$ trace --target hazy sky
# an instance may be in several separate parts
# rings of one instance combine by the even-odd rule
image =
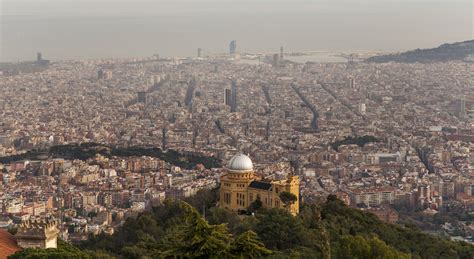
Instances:
[[[196,48],[201,47],[206,52],[222,52],[227,51],[229,40],[237,39],[239,50],[251,52],[277,50],[282,44],[288,50],[296,51],[311,50],[376,50],[395,51],[408,49],[433,47],[443,43],[473,39],[473,0],[400,0],[396,1],[384,0],[333,0],[329,1],[279,0],[252,0],[242,1],[220,0],[119,0],[0,0],[0,61],[10,61],[32,59],[37,51],[41,50],[46,58],[57,59],[144,56],[160,53],[164,56],[195,56]]]

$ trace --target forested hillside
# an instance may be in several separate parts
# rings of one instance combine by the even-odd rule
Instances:
[[[213,206],[216,199],[216,191],[205,190],[185,202],[168,200],[162,205],[141,214],[136,218],[129,218],[120,230],[111,236],[104,234],[93,237],[77,246],[81,248],[78,258],[94,257],[99,258],[258,258],[262,257],[275,258],[474,258],[474,246],[466,243],[450,241],[426,234],[411,228],[383,223],[372,214],[348,207],[334,196],[329,196],[328,200],[320,206],[312,205],[303,205],[300,214],[295,217],[282,210],[257,209],[254,216],[248,215],[240,215]],[[40,250],[28,250],[28,253],[40,253]],[[69,254],[75,249],[67,249]]]

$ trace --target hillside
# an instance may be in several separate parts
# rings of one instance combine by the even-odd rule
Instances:
[[[429,235],[412,228],[384,223],[372,214],[348,207],[333,196],[329,196],[327,202],[319,206],[313,205],[303,205],[300,214],[296,217],[282,210],[269,210],[259,209],[255,211],[255,216],[243,216],[213,206],[216,200],[216,190],[205,190],[183,202],[167,200],[164,204],[140,215],[136,218],[129,218],[122,227],[112,236],[102,234],[80,244],[81,252],[88,254],[77,257],[82,258],[94,257],[99,258],[258,258],[264,257],[271,258],[474,258],[474,246],[466,243],[455,242]],[[38,253],[45,254],[40,250],[30,250],[14,258],[23,258],[30,254]],[[199,214],[195,208],[206,209],[205,218]]]
[[[436,62],[457,61],[474,61],[474,40],[467,41],[449,44],[444,44],[436,48],[426,49],[418,49],[400,53],[396,54],[383,55],[379,56],[372,57],[367,59],[366,62],[383,63],[390,62],[413,63],[417,62],[424,63]]]

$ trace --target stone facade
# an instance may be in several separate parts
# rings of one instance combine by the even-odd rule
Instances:
[[[32,219],[21,224],[16,235],[15,236],[17,240],[19,246],[23,248],[57,248],[57,239],[59,232],[57,226],[57,222],[52,220],[36,220]]]
[[[221,176],[220,200],[219,203],[220,207],[234,211],[246,211],[251,204],[258,199],[262,202],[262,206],[266,208],[279,208],[287,210],[294,215],[299,214],[299,176],[289,175],[286,180],[266,182],[268,181],[262,181],[260,176],[256,175],[252,166],[244,167],[241,166],[235,167],[234,157],[231,162],[224,175]],[[279,198],[280,193],[285,191],[294,194],[298,199],[287,207]]]

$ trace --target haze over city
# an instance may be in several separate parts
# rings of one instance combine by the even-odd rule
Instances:
[[[461,41],[472,38],[473,29],[472,0],[410,1],[365,0],[359,1],[338,0],[292,1],[284,0],[230,1],[198,0],[158,1],[70,0],[2,0],[0,4],[1,28],[0,61],[10,61],[29,60],[39,49],[55,60],[112,57],[142,57],[158,53],[164,56],[192,56],[198,47],[209,52],[225,52],[229,39],[239,40],[240,50],[246,52],[266,52],[276,49],[281,45],[292,51],[327,50],[338,51],[380,50],[385,51],[400,51],[418,48],[434,47],[443,43]]]

